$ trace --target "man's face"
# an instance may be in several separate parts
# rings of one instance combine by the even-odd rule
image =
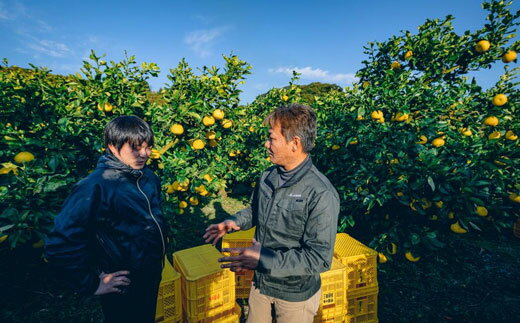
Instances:
[[[113,145],[109,145],[109,148],[113,154],[115,156],[122,162],[127,165],[134,169],[142,169],[151,154],[151,149],[145,141],[142,144],[134,149],[132,147],[129,143],[125,143],[119,152]]]
[[[287,142],[281,131],[281,126],[279,122],[277,122],[274,127],[269,128],[269,137],[264,146],[267,150],[269,154],[270,159],[272,163],[279,165],[283,167],[290,165],[294,157],[295,146],[293,141]]]

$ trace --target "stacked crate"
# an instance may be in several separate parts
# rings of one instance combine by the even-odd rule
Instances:
[[[172,266],[166,258],[165,259],[164,266],[162,274],[162,278],[159,287],[156,309],[155,322],[160,322],[169,323],[180,322],[182,318],[181,283],[180,274],[174,270]]]
[[[338,259],[333,259],[331,268],[329,271],[321,273],[321,285],[322,293],[318,312],[314,319],[314,323],[322,322],[331,323],[342,322],[346,313],[347,302],[345,290],[346,288],[346,268]]]
[[[255,227],[248,230],[235,232],[234,233],[226,234],[222,239],[222,248],[244,248],[252,246],[252,240],[254,237],[255,231]],[[247,270],[243,273],[235,273],[235,291],[237,299],[244,298],[248,298],[252,282],[252,279],[254,274],[254,270]],[[230,254],[226,252],[222,253],[226,256],[230,256]]]
[[[377,299],[378,293],[377,270],[377,252],[369,248],[345,233],[339,233],[336,237],[336,241],[334,249],[334,257],[338,259],[346,267],[347,283],[346,289],[347,307],[347,311],[344,322],[350,323],[367,322],[378,322],[377,313]]]
[[[235,277],[234,273],[227,269],[221,269],[218,260],[223,255],[213,246],[208,244],[176,252],[173,254],[174,262],[174,267],[181,275],[182,305],[184,316],[184,321],[189,322],[235,322],[234,320],[237,316],[234,310],[236,306],[235,299]]]

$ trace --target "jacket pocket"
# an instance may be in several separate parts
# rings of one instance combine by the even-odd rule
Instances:
[[[112,271],[110,272],[120,270],[124,263],[124,258],[119,249],[113,241],[105,235],[101,233],[97,233],[96,236],[99,245],[104,254],[103,256],[97,258],[103,268],[101,269]]]
[[[277,229],[282,231],[289,236],[293,238],[299,238],[303,235],[304,223],[306,207],[306,199],[301,199],[293,198],[291,199],[284,199],[280,200],[277,204],[276,225]]]
[[[264,276],[264,284],[268,287],[278,290],[282,292],[287,292],[291,293],[300,292],[305,282],[305,276],[290,276],[284,277]]]

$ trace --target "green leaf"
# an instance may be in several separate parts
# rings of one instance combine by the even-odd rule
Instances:
[[[435,185],[433,180],[431,176],[428,176],[427,181],[433,192],[434,190],[435,192]]]

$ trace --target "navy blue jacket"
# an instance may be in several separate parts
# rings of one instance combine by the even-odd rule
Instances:
[[[160,274],[165,248],[165,223],[160,208],[160,197],[161,187],[159,178],[146,166],[140,170],[133,169],[119,161],[116,157],[107,154],[101,157],[94,172],[76,184],[71,194],[65,201],[61,211],[55,219],[55,225],[45,242],[45,256],[51,265],[56,269],[58,276],[64,279],[82,294],[93,295],[99,284],[99,272],[109,273],[120,270],[129,270],[133,277]]]

